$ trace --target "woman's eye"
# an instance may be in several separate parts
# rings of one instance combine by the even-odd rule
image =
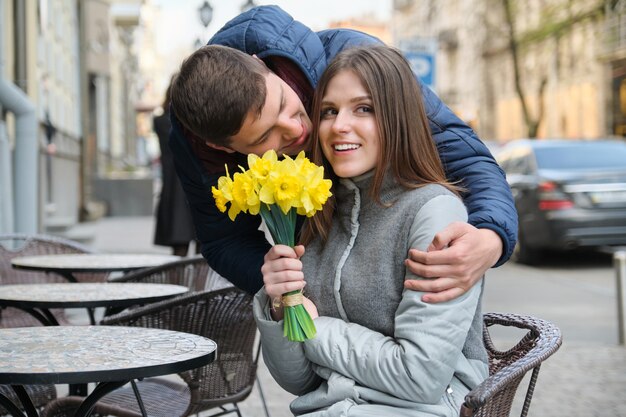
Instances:
[[[328,117],[332,116],[336,114],[336,111],[332,108],[326,108],[321,110],[321,114],[320,114],[322,118]]]
[[[360,106],[357,108],[357,112],[364,113],[371,113],[373,112],[373,108],[370,106]]]

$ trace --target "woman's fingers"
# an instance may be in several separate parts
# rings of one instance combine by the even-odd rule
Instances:
[[[282,282],[275,284],[265,284],[265,290],[269,298],[273,300],[276,298],[279,298],[284,294],[289,292],[303,289],[306,285],[305,281],[302,280],[298,281],[288,281]]]
[[[305,252],[305,247],[302,245],[298,245],[294,247],[294,250],[298,258],[299,259]]]
[[[293,248],[283,245],[276,245],[269,250],[265,257],[265,261],[261,269],[266,292],[270,298],[280,297],[284,293],[301,289],[305,286],[302,264],[299,258],[304,252],[304,247],[300,245]]]
[[[285,278],[290,274],[281,274],[281,276],[276,278],[272,276],[266,277],[264,276],[265,291],[270,299],[280,299],[281,296],[287,292],[299,290],[303,289],[306,284],[302,276],[297,279],[290,280]]]
[[[286,271],[295,271],[302,272],[302,264],[299,259],[283,258],[279,258],[274,260],[269,261],[265,261],[261,268],[261,271],[264,277],[271,274],[278,273]]]
[[[285,245],[276,245],[271,247],[263,259],[267,262],[268,261],[274,260],[285,257],[286,258],[298,258],[295,249]]]

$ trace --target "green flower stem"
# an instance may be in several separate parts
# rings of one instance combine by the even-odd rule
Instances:
[[[287,245],[291,247],[295,247],[295,227],[297,214],[296,213],[296,209],[292,208],[286,216],[277,205],[271,207],[265,204],[262,204],[260,210],[260,214],[265,221],[275,243]]]
[[[263,203],[260,209],[260,213],[267,225],[275,244],[283,244],[291,247],[295,247],[295,228],[297,215],[294,207],[285,215],[277,205],[269,206]],[[302,304],[294,306],[284,307],[284,335],[288,340],[300,342],[313,338],[316,334],[316,330],[312,319]],[[296,290],[282,295],[291,295],[302,291]]]

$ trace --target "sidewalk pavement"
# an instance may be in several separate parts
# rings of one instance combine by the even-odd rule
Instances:
[[[565,340],[562,348],[542,365],[532,402],[529,411],[529,416],[556,417],[626,417],[626,347],[603,344],[569,343]],[[91,234],[94,240],[87,245],[98,251],[121,253],[169,253],[169,248],[152,245],[154,225],[152,217],[106,217],[92,223],[84,223],[77,226],[82,234]],[[264,364],[260,363],[258,374],[272,417],[284,417],[291,416],[288,406],[294,396],[284,391],[275,383]],[[249,398],[240,405],[243,415],[247,417],[263,416],[258,387],[256,386]],[[528,377],[520,385],[511,416],[519,415]],[[498,285],[498,278],[490,280],[490,286]],[[497,347],[505,341],[495,339]],[[489,275],[496,275],[498,270],[493,270]]]

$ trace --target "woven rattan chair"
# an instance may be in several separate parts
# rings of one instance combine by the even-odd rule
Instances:
[[[181,331],[205,336],[215,341],[218,347],[218,356],[212,364],[187,372],[178,374],[186,384],[180,383],[169,378],[148,378],[136,383],[147,415],[153,417],[169,417],[186,416],[213,409],[220,415],[235,412],[241,416],[237,403],[246,399],[252,390],[257,370],[258,351],[255,347],[256,326],[252,311],[252,297],[242,291],[232,287],[213,291],[197,292],[130,310],[105,318],[101,324],[157,328]],[[94,408],[94,414],[124,417],[138,417],[142,415],[132,388],[128,387],[114,391],[99,401]],[[70,396],[52,401],[42,412],[42,416],[49,417],[71,416],[83,399]]]
[[[186,258],[154,267],[139,270],[131,272],[119,277],[110,279],[109,282],[134,282],[181,285],[187,287],[192,291],[201,291],[205,290],[207,283],[207,278],[209,271],[209,267],[206,261],[202,256],[198,255],[190,258]]]
[[[532,370],[521,413],[522,417],[527,415],[541,364],[545,360],[558,350],[562,341],[561,331],[550,322],[533,317],[513,314],[493,313],[485,313],[484,318],[484,342],[489,354],[490,376],[477,387],[468,393],[462,406],[460,416],[465,417],[475,416],[480,417],[502,417],[509,416],[515,394],[522,379],[528,371]],[[528,331],[518,343],[509,350],[503,351],[496,349],[492,341],[488,328],[497,325],[517,328]]]
[[[202,291],[206,289],[209,267],[205,259],[201,255],[193,257],[187,258],[148,268],[130,272],[122,276],[109,279],[109,282],[124,282],[143,283],[166,284],[179,285],[188,287],[190,291]],[[108,308],[105,312],[105,317],[121,312],[125,308]]]
[[[40,409],[50,402],[57,398],[56,390],[54,385],[25,385],[24,387],[36,408]],[[18,405],[22,404],[11,387],[7,385],[0,385],[0,392],[10,400],[13,404]],[[9,415],[6,409],[0,405],[0,416]]]
[[[68,281],[58,274],[16,269],[12,268],[11,261],[14,257],[56,254],[91,253],[92,251],[77,242],[57,237],[46,235],[0,234],[0,285],[17,284],[27,284],[63,282]],[[39,321],[29,314],[16,308],[9,307],[0,310],[0,327],[12,328],[17,327],[28,327],[42,325]],[[98,273],[82,273],[74,275],[78,282],[105,282],[108,274]],[[69,324],[62,310],[51,310],[59,324]]]

